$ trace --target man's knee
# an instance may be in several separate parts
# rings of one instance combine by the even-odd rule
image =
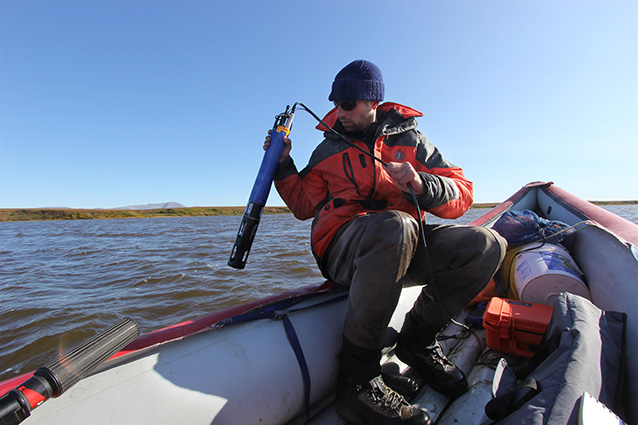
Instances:
[[[388,210],[373,215],[373,219],[389,230],[402,231],[407,231],[413,233],[418,233],[418,223],[415,218],[406,212],[395,210]]]
[[[497,268],[500,265],[506,253],[507,245],[507,241],[494,230],[482,227],[475,227],[476,246],[480,249],[485,257],[485,260],[492,259],[495,263]]]
[[[370,221],[366,229],[366,239],[371,243],[381,246],[391,246],[404,245],[411,249],[416,248],[416,243],[418,239],[418,222],[410,215],[401,211],[390,210],[372,214],[368,218]]]

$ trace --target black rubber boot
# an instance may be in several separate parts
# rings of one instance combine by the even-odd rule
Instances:
[[[381,350],[373,350],[360,347],[349,341],[347,338],[343,337],[343,341],[342,350],[339,355],[339,377],[353,377],[363,382],[367,382],[375,377],[380,375],[381,371]]]
[[[397,375],[381,371],[381,375],[385,383],[391,388],[400,394],[408,399],[412,398],[418,393],[419,387],[418,382],[410,377],[399,374]]]

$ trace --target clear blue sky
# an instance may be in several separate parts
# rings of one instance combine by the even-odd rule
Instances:
[[[276,115],[289,104],[302,102],[322,116],[332,107],[327,98],[334,75],[351,60],[368,59],[383,69],[387,100],[402,103],[424,112],[418,128],[475,183],[475,202],[501,202],[528,181],[552,181],[573,194],[589,200],[638,200],[638,1],[524,1],[274,1],[104,0],[62,1],[0,0],[0,208],[63,206],[78,208],[103,208],[172,201],[191,206],[245,206],[263,155],[262,142]],[[301,170],[321,137],[308,113],[298,112],[292,131],[293,157]],[[268,205],[283,205],[273,188]]]

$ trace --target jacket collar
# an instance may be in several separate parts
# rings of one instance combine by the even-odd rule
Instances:
[[[407,106],[391,102],[380,104],[377,111],[382,113],[378,117],[381,122],[381,126],[385,134],[395,134],[416,127],[416,121],[409,119],[423,116],[423,113]],[[323,119],[324,123],[333,128],[337,120],[337,111],[334,107]],[[320,123],[315,127],[321,131],[330,131],[326,126]]]

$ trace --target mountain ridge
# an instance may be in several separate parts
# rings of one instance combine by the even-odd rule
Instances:
[[[177,202],[171,201],[172,202],[156,203],[152,203],[141,205],[133,205],[121,207],[111,208],[117,210],[142,210],[157,209],[180,208],[188,208],[182,204]]]

